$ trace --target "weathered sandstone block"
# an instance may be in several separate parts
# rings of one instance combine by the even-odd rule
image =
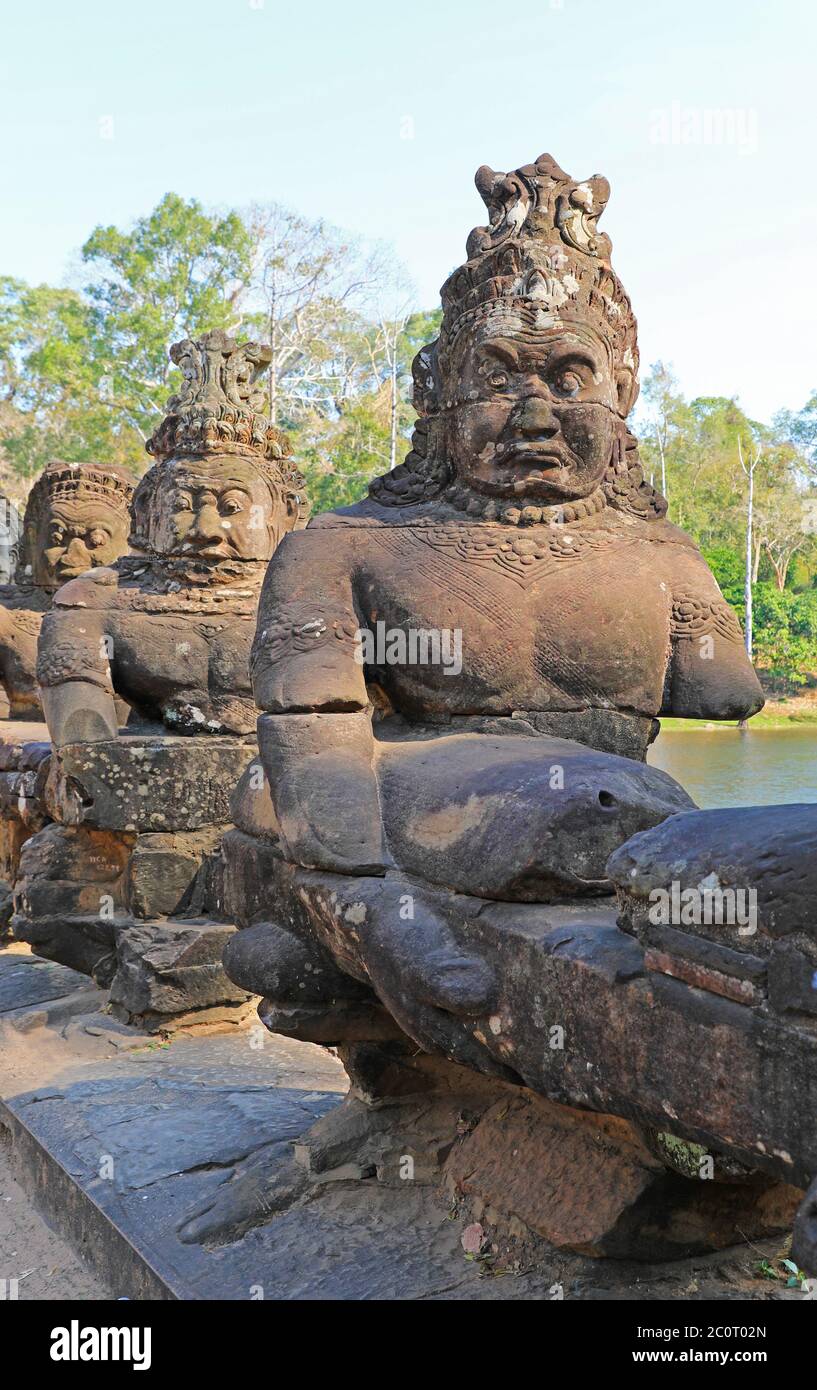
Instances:
[[[110,1002],[117,1014],[153,1027],[172,1022],[175,1016],[194,1014],[202,1021],[205,1010],[226,1009],[237,1021],[239,1005],[243,1017],[251,995],[225,979],[221,964],[222,951],[236,929],[228,924],[201,920],[148,922],[119,926],[116,932],[116,971],[111,983]]]
[[[178,832],[171,834],[145,834],[137,836],[128,866],[128,901],[131,913],[137,918],[145,919],[183,914],[191,908],[199,875],[208,857],[217,851],[225,827],[220,825],[201,831]]]

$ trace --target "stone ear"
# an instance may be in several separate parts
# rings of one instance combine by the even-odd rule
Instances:
[[[161,474],[161,465],[155,463],[140,479],[135,489],[130,506],[130,543],[137,550],[145,548],[148,544],[151,510]]]
[[[440,405],[438,350],[439,339],[436,339],[419,350],[412,363],[413,388],[413,400],[414,406],[420,416],[430,416],[438,413]]]
[[[302,495],[287,489],[283,498],[287,519],[285,530],[287,531],[299,528],[299,522],[304,526],[306,518],[304,516],[305,509],[308,517],[308,508],[305,508],[305,500]]]
[[[620,366],[616,372],[616,382],[618,406],[620,415],[625,418],[632,409],[639,395],[640,387],[638,380],[633,370],[625,366]]]

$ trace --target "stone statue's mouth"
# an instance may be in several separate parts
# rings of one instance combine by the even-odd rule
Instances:
[[[525,439],[512,444],[506,451],[504,461],[518,463],[534,462],[538,467],[551,468],[563,468],[567,465],[564,454],[560,447],[551,440],[547,439]]]
[[[212,544],[201,546],[184,546],[179,553],[183,558],[195,560],[214,561],[229,559],[231,555],[231,550],[220,541]]]

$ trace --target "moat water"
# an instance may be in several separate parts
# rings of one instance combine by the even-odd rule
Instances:
[[[701,808],[795,802],[817,802],[817,726],[777,729],[723,729],[662,732],[649,751],[647,762],[666,771],[682,784]]]

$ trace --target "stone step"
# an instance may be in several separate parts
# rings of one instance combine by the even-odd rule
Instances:
[[[336,1111],[347,1082],[339,1062],[322,1048],[257,1032],[215,1037],[180,1037],[167,1044],[98,1012],[105,996],[98,990],[95,1012],[68,1007],[76,998],[74,973],[18,953],[0,951],[0,979],[28,969],[34,1002],[0,1014],[0,1128],[7,1130],[14,1176],[53,1228],[86,1257],[114,1297],[144,1300],[539,1300],[560,1297],[684,1298],[692,1280],[700,1298],[786,1297],[766,1281],[751,1281],[744,1250],[669,1265],[628,1267],[554,1253],[537,1267],[500,1269],[512,1278],[485,1278],[491,1267],[465,1257],[463,1224],[427,1184],[343,1179],[312,1184],[292,1153],[318,1121]],[[5,1275],[15,1275],[0,1239],[0,1261]]]

